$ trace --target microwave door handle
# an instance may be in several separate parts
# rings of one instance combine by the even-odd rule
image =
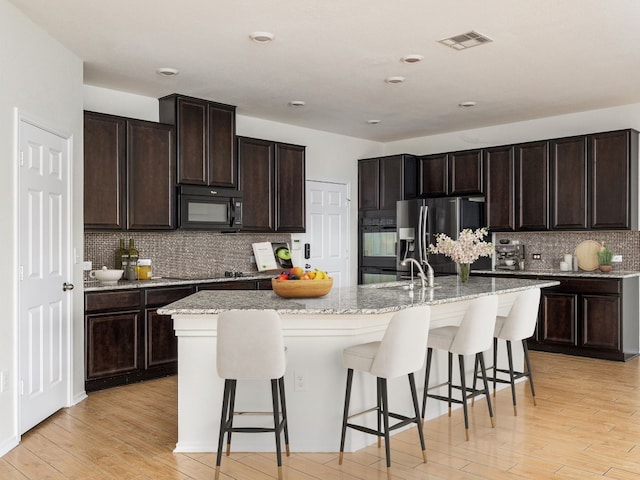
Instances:
[[[235,207],[235,203],[232,198],[230,201],[230,205],[229,214],[230,218],[229,221],[230,227],[233,227],[235,223],[236,216]]]

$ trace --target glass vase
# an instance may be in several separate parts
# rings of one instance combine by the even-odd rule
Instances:
[[[470,264],[468,263],[458,263],[458,275],[461,282],[467,282],[469,278],[470,270]]]

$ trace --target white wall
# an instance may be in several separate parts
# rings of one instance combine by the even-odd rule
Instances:
[[[425,154],[446,152],[540,140],[630,128],[640,130],[640,104],[627,105],[520,122],[422,137],[387,143],[384,146],[385,155],[400,153]]]
[[[4,311],[0,318],[0,370],[9,374],[8,390],[0,394],[0,456],[17,444],[17,407],[16,402],[17,352],[16,348],[17,284],[17,181],[14,109],[18,108],[21,113],[58,132],[72,135],[73,160],[72,164],[75,205],[73,221],[73,244],[81,253],[83,248],[82,203],[82,62],[41,29],[30,21],[7,0],[0,0],[0,63],[3,67],[0,94],[0,161],[3,166],[3,173],[0,177],[0,211],[2,215],[4,231],[0,238],[0,249],[4,256],[3,274],[0,278],[0,303]],[[83,315],[82,287],[74,291],[74,334],[75,362],[80,367],[74,370],[74,395],[81,395],[84,390],[82,319]],[[82,285],[82,270],[80,264],[74,266],[74,283]]]
[[[341,182],[348,183],[352,193],[350,206],[351,230],[350,253],[350,277],[353,284],[357,282],[357,159],[381,155],[384,144],[290,125],[241,115],[236,116],[236,131],[238,135],[302,145],[306,146],[306,178],[311,180]],[[157,99],[91,86],[84,86],[84,108],[88,110],[149,120],[157,121],[158,104]]]

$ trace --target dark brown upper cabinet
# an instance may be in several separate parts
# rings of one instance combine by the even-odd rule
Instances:
[[[448,159],[448,195],[455,196],[474,195],[483,193],[483,161],[482,150],[467,150],[469,151],[454,152],[449,154]]]
[[[201,185],[237,188],[237,162],[235,136],[235,107],[218,103],[176,94],[173,94],[159,99],[160,122],[176,125],[177,145],[177,178],[179,184]]]
[[[173,132],[173,128],[169,125],[136,120],[127,120],[127,230],[164,230],[176,228],[175,157],[175,148]]]
[[[126,226],[126,119],[98,113],[84,112],[84,223],[86,229],[95,230],[123,230]]]
[[[589,228],[588,219],[588,202],[587,179],[588,175],[587,164],[587,139],[583,136],[551,140],[550,144],[551,166],[551,228],[565,230],[583,230]]]
[[[634,130],[617,131],[588,135],[588,154],[591,204],[591,229],[637,229],[638,175],[637,167],[638,157],[638,132]]]
[[[418,192],[419,196],[446,196],[448,184],[448,169],[447,165],[448,159],[448,154],[436,154],[423,156],[419,157],[419,185]]]
[[[305,147],[246,137],[238,137],[239,186],[243,193],[243,231],[250,232],[305,232]]]
[[[397,155],[358,160],[358,183],[359,213],[363,216],[380,217],[395,220],[396,210],[396,201],[415,198],[417,194],[417,158],[411,155],[401,154]]]
[[[517,179],[516,190],[516,203],[518,207],[517,222],[517,230],[542,231],[549,229],[549,141],[542,141],[516,145],[515,150]]]
[[[483,163],[482,150],[469,150],[465,151],[428,155],[419,157],[419,196],[433,197],[438,196],[456,196],[475,195],[483,193]]]
[[[92,112],[84,112],[84,217],[86,230],[169,230],[176,228],[175,213],[175,144],[173,126]]]
[[[515,197],[515,150],[512,145],[496,147],[486,149],[484,153],[484,161],[485,199],[487,226],[493,231],[514,231],[516,226],[515,219],[516,204]]]

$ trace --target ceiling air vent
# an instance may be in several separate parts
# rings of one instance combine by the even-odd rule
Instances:
[[[462,50],[493,41],[492,39],[475,31],[470,31],[466,33],[439,40],[439,43],[441,43],[456,50]]]

